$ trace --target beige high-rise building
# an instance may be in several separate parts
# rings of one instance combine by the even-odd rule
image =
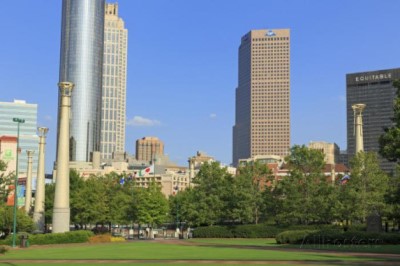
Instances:
[[[156,137],[143,137],[142,139],[138,139],[136,142],[136,158],[137,160],[141,160],[149,162],[154,160],[159,155],[163,155],[164,153],[164,146],[163,142]]]
[[[126,102],[127,60],[127,47],[128,31],[124,27],[124,21],[118,15],[118,3],[113,4],[106,4],[105,13],[104,38],[103,76],[102,109],[101,147],[101,155],[102,159],[111,159],[113,152],[125,152]]]
[[[325,162],[328,164],[334,164],[339,163],[339,159],[340,151],[339,146],[335,143],[331,143],[320,141],[316,141],[318,142],[310,142],[308,146],[311,149],[315,149],[321,151],[324,155]]]
[[[233,128],[233,164],[237,165],[239,159],[251,158],[260,155],[276,155],[284,157],[289,153],[290,143],[290,29],[285,29],[253,30],[242,37],[239,49],[239,71],[238,86],[236,90],[236,105],[235,124]]]

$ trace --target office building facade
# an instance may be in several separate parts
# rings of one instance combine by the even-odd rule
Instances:
[[[237,165],[239,159],[245,159],[260,155],[272,155],[285,156],[289,153],[290,143],[290,29],[278,29],[276,30],[253,30],[242,37],[239,49],[239,69],[238,86],[236,90],[235,119],[235,124],[233,128],[233,165]]]
[[[122,154],[125,150],[125,134],[126,112],[126,100],[127,44],[128,31],[124,27],[124,21],[118,15],[118,3],[113,4],[106,4],[105,13],[104,40],[103,73],[102,115],[101,140],[101,155],[102,159],[111,159],[114,152]]]
[[[163,155],[164,153],[164,146],[163,142],[156,137],[143,137],[142,139],[138,139],[136,142],[136,159],[139,160],[150,162],[150,161],[154,161],[159,155]]]
[[[330,143],[322,141],[313,141],[309,143],[308,148],[321,151],[324,155],[324,159],[326,164],[335,164],[339,163],[340,151],[340,150],[339,146],[335,143]]]
[[[25,123],[20,123],[19,140],[19,148],[18,163],[19,177],[26,177],[27,173],[27,166],[28,160],[26,150],[34,150],[32,168],[32,176],[35,180],[37,175],[39,140],[37,133],[37,104],[30,104],[22,100],[15,100],[12,102],[0,102],[0,136],[3,140],[2,143],[10,142],[12,138],[17,138],[17,123],[13,122],[13,118],[25,119]],[[16,149],[14,150],[6,146],[2,146],[0,157],[3,161],[11,163],[10,168],[15,170],[16,166]]]
[[[103,62],[104,30],[105,4],[105,0],[63,0],[62,5],[62,19],[59,82],[67,81],[75,84],[71,99],[70,134],[70,160],[75,161],[89,161],[92,151],[100,151],[100,142],[102,91],[102,66]]]
[[[363,129],[364,151],[370,151],[379,152],[379,138],[384,132],[384,127],[389,127],[393,125],[392,119],[394,114],[393,107],[394,100],[396,96],[396,88],[392,86],[393,81],[400,78],[400,68],[396,69],[380,70],[376,71],[347,74],[346,79],[347,88],[346,92],[347,102],[346,108],[347,114],[347,127],[348,159],[351,160],[355,153],[354,119],[354,112],[351,105],[362,103],[360,104],[366,104],[363,114]],[[381,168],[387,172],[393,173],[395,169],[396,164],[381,158]]]

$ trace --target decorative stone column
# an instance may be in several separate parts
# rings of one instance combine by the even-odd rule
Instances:
[[[193,186],[192,185],[192,183],[194,176],[195,160],[193,157],[189,157],[188,161],[189,165],[189,187]]]
[[[57,175],[55,187],[55,192],[53,214],[52,233],[58,233],[69,231],[70,221],[69,185],[69,135],[70,137],[69,128],[69,116],[71,105],[71,95],[74,85],[72,82],[61,82],[57,84],[59,85],[61,99],[60,103],[61,105],[59,108],[60,112],[59,117],[59,121],[57,151]]]
[[[26,183],[25,202],[25,211],[29,214],[31,208],[32,196],[32,159],[34,152],[33,150],[27,150],[28,163],[27,168],[27,178]]]
[[[45,228],[44,214],[44,210],[45,202],[44,204],[45,196],[45,145],[46,135],[49,129],[45,127],[38,127],[39,135],[39,157],[37,175],[36,187],[35,198],[34,210],[33,219],[36,225],[38,230],[44,232]]]
[[[356,145],[355,150],[356,155],[359,151],[364,151],[363,138],[363,126],[362,113],[364,110],[366,106],[365,104],[355,104],[351,106],[354,112],[354,131]]]

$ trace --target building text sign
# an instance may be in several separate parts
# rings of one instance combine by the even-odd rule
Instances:
[[[355,81],[358,82],[372,81],[376,81],[384,79],[391,79],[392,77],[392,73],[385,73],[385,74],[367,75],[363,75],[355,77]]]

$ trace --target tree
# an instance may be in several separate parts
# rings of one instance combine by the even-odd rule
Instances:
[[[388,182],[389,178],[380,168],[377,154],[373,152],[358,152],[351,162],[351,174],[350,181],[345,184],[350,193],[346,196],[349,197],[349,206],[353,213],[352,218],[364,222],[369,215],[374,214],[382,215],[385,210],[385,198],[388,188]]]
[[[52,184],[46,184],[45,187],[45,224],[49,224],[52,223],[53,211],[54,202],[55,188],[55,183],[50,183]]]
[[[270,190],[273,182],[273,178],[272,173],[268,166],[264,165],[257,161],[239,167],[237,176],[233,180],[233,187],[231,195],[232,200],[235,204],[230,209],[236,214],[236,218],[244,222],[253,222],[257,224],[260,218],[262,210],[266,210],[265,206],[266,202],[263,199],[263,190]]]
[[[7,198],[8,195],[10,191],[9,189],[9,185],[13,183],[14,173],[11,173],[7,175],[3,172],[7,169],[7,163],[3,162],[5,161],[0,160],[0,205],[5,202],[6,202]]]
[[[0,204],[0,231],[4,233],[4,237],[5,237],[9,234],[10,234],[13,228],[13,207],[9,206],[7,206],[4,204]],[[28,216],[23,208],[19,209],[17,209],[16,230],[19,232],[29,232],[33,231],[35,227],[32,219]]]
[[[381,156],[391,161],[395,162],[399,162],[400,158],[400,81],[394,81],[393,86],[397,88],[397,92],[393,107],[394,113],[393,122],[393,126],[384,129],[384,134],[380,135],[379,141],[380,147],[379,152]]]
[[[227,195],[232,191],[228,188],[231,184],[232,176],[228,173],[226,168],[221,168],[219,162],[213,162],[209,163],[205,162],[201,167],[193,182],[195,185],[193,198],[195,201],[195,206],[197,213],[197,219],[193,221],[196,225],[205,224],[212,225],[220,222],[225,218],[224,215],[227,210],[226,207],[226,203]]]
[[[384,129],[384,134],[381,135],[379,139],[380,148],[379,151],[380,155],[390,161],[397,162],[397,166],[396,173],[392,177],[390,181],[390,185],[386,196],[385,196],[388,207],[388,217],[397,221],[399,227],[400,229],[400,175],[399,171],[400,153],[400,80],[395,80],[393,85],[397,90],[396,97],[393,104],[394,116],[392,120],[393,122],[393,126]]]
[[[135,205],[136,209],[137,221],[141,224],[147,224],[151,226],[162,224],[166,219],[168,215],[169,209],[168,201],[162,193],[160,185],[152,181],[147,188],[138,188],[135,192]]]
[[[333,218],[329,215],[334,205],[332,194],[334,193],[333,187],[327,181],[323,171],[325,164],[323,152],[313,149],[306,148],[308,147],[295,145],[291,148],[290,153],[286,158],[287,165],[289,169],[289,175],[279,182],[275,188],[280,195],[279,197],[281,209],[278,211],[277,220],[282,223],[286,223],[290,224],[297,223],[307,224],[312,223],[324,223],[328,222]]]

